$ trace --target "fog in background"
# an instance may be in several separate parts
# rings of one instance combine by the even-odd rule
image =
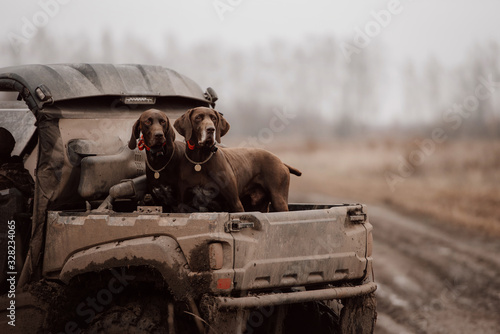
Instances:
[[[273,113],[285,111],[295,116],[282,133],[308,138],[319,139],[334,136],[349,136],[382,131],[395,134],[417,131],[424,135],[437,127],[445,128],[449,136],[484,136],[489,138],[500,136],[500,91],[498,84],[492,86],[488,97],[475,102],[472,98],[481,80],[500,82],[500,24],[495,16],[500,12],[500,4],[494,1],[357,1],[353,3],[326,1],[196,1],[187,3],[171,1],[87,1],[51,0],[11,2],[3,0],[1,14],[0,67],[33,63],[140,63],[166,66],[188,76],[205,88],[211,85],[219,95],[218,109],[226,115],[236,133],[245,135],[254,134],[267,125]],[[455,106],[470,103],[470,111],[462,114]]]

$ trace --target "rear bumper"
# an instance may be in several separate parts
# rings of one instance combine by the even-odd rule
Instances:
[[[338,299],[354,297],[365,295],[373,292],[378,288],[375,282],[370,282],[360,286],[348,287],[339,287],[310,291],[306,291],[283,293],[263,295],[243,297],[218,297],[216,298],[219,308],[256,308],[273,305],[278,305],[298,303],[314,301],[325,300]]]

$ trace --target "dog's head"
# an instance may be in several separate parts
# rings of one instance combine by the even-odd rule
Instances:
[[[213,109],[202,107],[199,107],[189,110],[183,115],[175,121],[174,126],[177,131],[188,141],[190,141],[200,146],[205,146],[212,147],[216,142],[220,143],[222,137],[229,131],[230,125],[221,114]]]
[[[165,144],[168,141],[173,143],[175,139],[175,133],[166,114],[159,110],[155,109],[150,109],[143,112],[133,126],[130,140],[128,145],[130,149],[135,149],[137,140],[142,132],[144,138],[144,142],[146,146],[154,150],[160,150]]]

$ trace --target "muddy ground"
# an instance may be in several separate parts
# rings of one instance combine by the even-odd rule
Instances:
[[[500,243],[498,238],[491,238],[455,229],[445,229],[440,225],[424,219],[411,218],[380,207],[370,207],[370,221],[374,226],[374,261],[376,280],[378,284],[378,320],[376,333],[498,333],[500,328],[500,256]]]

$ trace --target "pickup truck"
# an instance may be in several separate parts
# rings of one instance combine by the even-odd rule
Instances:
[[[16,230],[16,262],[14,266],[5,249],[1,249],[2,281],[8,282],[0,299],[0,332],[41,333],[373,333],[376,317],[375,285],[372,264],[372,226],[369,222],[366,207],[360,204],[289,204],[289,212],[217,212],[167,213],[151,202],[146,185],[144,152],[129,149],[127,145],[133,123],[143,111],[152,107],[164,111],[173,121],[188,109],[199,106],[214,107],[217,97],[213,89],[202,90],[194,81],[172,70],[159,66],[96,64],[61,64],[57,65],[27,65],[0,69],[0,92],[23,101],[2,101],[0,105],[0,126],[10,126],[18,144],[16,151],[35,180],[34,200],[29,213],[14,204],[27,201],[14,188],[0,191],[0,205],[3,245]]]

